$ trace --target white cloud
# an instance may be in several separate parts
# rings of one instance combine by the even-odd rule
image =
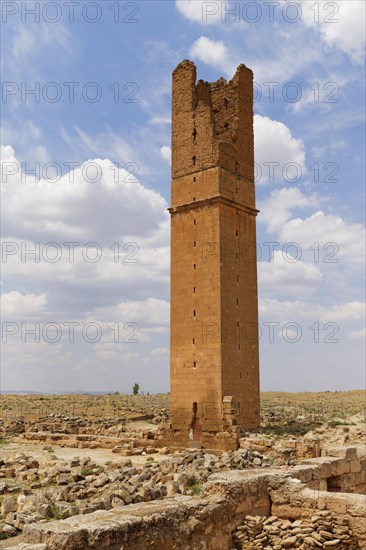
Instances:
[[[228,1],[213,2],[209,2],[206,0],[176,0],[176,8],[184,17],[194,22],[197,22],[203,24],[215,24],[220,23],[222,14],[228,5]]]
[[[43,341],[35,342],[33,336],[33,342],[30,337],[28,342],[22,344],[18,341],[8,341],[3,347],[2,388],[6,389],[23,390],[27,390],[31,388],[37,391],[49,391],[50,383],[50,379],[54,389],[72,387],[72,380],[69,379],[65,385],[65,366],[71,363],[73,359],[73,354],[65,351],[61,344],[56,344],[50,345]]]
[[[150,119],[150,124],[161,126],[159,125],[169,125],[171,124],[171,120],[170,116],[155,116]]]
[[[274,232],[278,235],[287,222],[292,218],[293,209],[314,207],[319,205],[319,199],[316,194],[306,195],[297,187],[287,188],[277,189],[271,192],[269,196],[259,203],[260,215],[258,219],[260,223],[266,224],[267,231],[272,234]],[[289,239],[292,241],[295,239]]]
[[[306,195],[297,188],[284,188],[272,191],[269,197],[259,204],[260,213],[259,222],[265,224],[267,231],[283,243],[295,242],[302,250],[312,254],[313,261],[322,263],[324,268],[340,263],[342,269],[357,269],[365,264],[365,227],[359,223],[351,223],[344,220],[341,216],[333,214],[325,214],[322,210],[318,210],[320,203],[329,200],[325,197],[320,197],[316,194]],[[316,207],[315,211],[305,218],[294,214],[299,209],[308,209]],[[318,251],[313,249],[318,246]]]
[[[231,75],[235,73],[236,67],[235,63],[232,62],[228,48],[223,41],[216,41],[204,36],[202,36],[196,40],[191,47],[189,53],[194,59],[198,59],[204,63],[213,67],[218,68],[225,72],[225,74]]]
[[[156,348],[151,351],[149,355],[144,358],[144,362],[149,364],[154,363],[162,363],[167,364],[169,360],[170,353],[168,349],[166,348]]]
[[[88,307],[105,302],[109,305],[116,302],[116,297],[124,297],[128,288],[128,299],[145,299],[150,292],[157,296],[166,295],[169,287],[169,242],[164,246],[158,246],[153,242],[149,242],[149,236],[141,236],[132,246],[125,241],[114,245],[111,241],[111,249],[107,246],[99,248],[100,260],[95,262],[87,261],[90,249],[90,259],[97,249],[93,246],[89,249],[84,241],[73,250],[60,243],[57,248],[41,244],[37,246],[34,242],[9,239],[3,240],[3,260],[2,269],[4,279],[23,285],[25,281],[36,285],[41,290],[47,288],[51,304],[50,308],[58,316],[70,315],[73,311],[85,310],[85,294],[90,294]],[[165,228],[166,239],[168,242],[168,227]],[[52,258],[56,258],[58,253],[59,261],[54,262]],[[36,250],[36,254],[26,252]]]
[[[243,62],[254,71],[254,80],[260,87],[262,94],[262,100],[268,100],[272,85],[275,99],[286,97],[287,92],[289,96],[295,95],[295,90],[290,88],[288,90],[283,87],[284,84],[293,81],[297,82],[300,75],[305,75],[312,71],[315,64],[322,62],[322,50],[319,44],[320,40],[309,40],[310,30],[300,23],[290,24],[283,21],[281,7],[275,7],[275,16],[274,23],[268,25],[268,6],[262,10],[263,17],[262,22],[267,18],[267,23],[263,28],[263,32],[258,32],[258,24],[247,24],[242,33],[243,42],[238,44],[237,49],[233,49],[233,56],[238,63]],[[263,48],[263,40],[276,46],[270,48]],[[301,55],[297,54],[301,50]]]
[[[33,159],[27,163],[22,157],[20,161],[24,162],[24,167],[26,171],[30,171],[35,170],[35,165],[37,161],[40,165],[44,165],[52,160],[49,150],[44,144],[47,141],[41,128],[31,120],[25,120],[24,115],[20,117],[19,113],[14,113],[11,122],[4,120],[1,129],[1,135],[4,143],[15,143],[17,147],[17,151],[22,150],[28,159]],[[6,151],[4,151],[4,159],[8,158]],[[20,126],[22,129],[21,133],[19,130]],[[3,155],[3,149],[1,155]]]
[[[150,361],[143,361],[149,355],[135,345],[128,345],[122,342],[118,343],[110,343],[102,341],[95,344],[89,344],[90,350],[84,349],[82,354],[73,346],[72,352],[66,351],[62,343],[50,345],[43,341],[35,342],[30,339],[27,343],[21,343],[17,341],[9,341],[3,348],[4,364],[2,370],[2,389],[33,390],[42,392],[79,390],[86,391],[114,391],[131,392],[133,384],[137,381],[142,390],[153,392],[168,391],[169,369],[168,355],[162,356],[159,363],[153,355]]]
[[[68,132],[65,128],[61,128],[60,132],[62,138],[70,150],[76,151],[83,159],[103,155],[114,162],[118,162],[122,167],[129,163],[135,163],[138,168],[138,174],[149,174],[150,170],[147,159],[148,152],[148,146],[151,146],[152,141],[146,140],[146,147],[144,138],[141,134],[135,138],[131,136],[128,141],[108,127],[106,131],[93,136],[76,126],[73,133]],[[144,155],[139,154],[141,147],[141,142],[144,142]],[[78,158],[73,157],[74,161]]]
[[[257,183],[270,183],[286,181],[291,183],[304,175],[306,170],[305,163],[305,149],[303,141],[294,137],[288,127],[284,124],[278,121],[256,114],[254,118],[255,152],[255,161],[258,166]]]
[[[364,342],[366,338],[366,328],[363,328],[363,329],[356,331],[352,331],[349,336],[351,340],[360,340]]]
[[[1,308],[3,319],[9,321],[12,319],[19,319],[19,314],[23,318],[31,317],[32,318],[38,317],[44,310],[46,303],[46,294],[44,293],[39,295],[31,294],[22,294],[18,291],[10,291],[1,295]]]
[[[2,161],[4,169],[16,172],[3,179],[2,191],[6,197],[6,204],[3,211],[3,236],[17,239],[38,241],[42,243],[53,241],[58,243],[67,241],[96,242],[102,246],[108,241],[110,245],[117,240],[124,242],[142,239],[142,235],[156,238],[159,233],[166,231],[168,222],[167,203],[160,194],[143,186],[135,177],[136,168],[134,164],[125,167],[130,170],[116,167],[109,159],[91,159],[55,181],[42,179],[37,182],[34,177],[23,175],[11,148],[4,148],[4,154]],[[142,211],[144,215],[142,224],[140,215]]]
[[[126,320],[130,319],[136,322],[142,322],[149,325],[168,326],[169,324],[169,304],[167,301],[154,298],[149,298],[144,301],[125,301],[108,308],[97,308],[95,314],[98,319],[103,319],[108,320],[112,318],[115,319],[122,319]]]
[[[20,9],[17,17],[11,16],[7,18],[6,25],[1,26],[5,38],[3,42],[2,73],[4,81],[26,82],[30,83],[44,80],[48,60],[51,70],[59,71],[69,65],[79,48],[80,44],[76,33],[70,32],[67,27],[61,21],[51,24],[41,17],[38,21],[30,16],[25,23],[19,23],[20,15]],[[11,106],[25,106],[19,99],[20,94],[16,94],[11,100]]]
[[[171,166],[171,148],[168,146],[162,146],[160,150],[160,153],[163,159],[166,160]]]
[[[87,158],[107,158],[121,167],[131,171],[130,165],[134,165],[134,173],[139,180],[150,178],[162,173],[167,166],[159,153],[161,145],[169,139],[169,135],[166,124],[161,121],[162,117],[158,117],[158,122],[145,125],[138,125],[126,138],[108,126],[100,133],[93,135],[76,126],[70,130],[61,127],[60,133],[68,152],[72,151],[72,155],[63,158],[71,158],[75,161],[82,161]],[[155,96],[156,89],[149,96],[149,105],[145,106],[150,117],[151,113],[155,113],[167,107],[161,105]],[[171,89],[171,81],[169,80],[169,91],[164,100],[169,96]]]
[[[339,322],[343,323],[362,320],[365,316],[365,303],[358,301],[351,302],[338,305],[330,306],[296,300],[295,301],[287,300],[282,301],[277,299],[265,298],[259,299],[259,312],[263,317],[284,322],[303,320],[309,320],[327,322]]]
[[[348,303],[339,305],[330,306],[332,307],[326,309],[321,317],[326,321],[337,321],[339,322],[353,320],[361,320],[365,318],[365,303],[358,301]]]
[[[297,257],[291,255],[291,249],[287,250],[275,250],[273,254],[271,262],[259,262],[258,267],[258,272],[259,290],[262,296],[267,295],[285,296],[292,295],[296,296],[301,295],[310,295],[317,291],[323,278],[322,274],[317,265],[301,260],[297,261]]]
[[[291,108],[296,114],[307,108],[314,108],[315,105],[318,110],[320,115],[320,110],[330,113],[333,111],[335,102],[341,101],[342,95],[344,100],[346,96],[346,90],[349,85],[354,86],[354,81],[349,73],[343,73],[332,70],[328,72],[326,77],[319,76],[315,78],[313,82],[308,82],[301,90],[301,96],[298,101],[290,104]],[[333,141],[336,147],[346,140],[335,135]],[[354,111],[350,112],[346,111],[346,120],[355,115]],[[338,116],[338,120],[332,122],[338,126],[344,123]],[[316,124],[319,124],[317,119]]]
[[[353,340],[360,338],[360,325],[365,326],[362,316],[365,306],[362,302],[346,302],[335,306],[327,305],[326,301],[282,300],[267,298],[259,298],[261,365],[262,386],[270,389],[287,387],[297,391],[317,391],[361,388],[364,383],[364,360],[360,352],[354,353],[354,343],[350,344],[350,334],[354,335]],[[347,371],[347,376],[345,376],[345,366]]]
[[[0,155],[1,162],[11,162],[15,163],[19,165],[19,164],[15,156],[15,152],[13,148],[9,145],[6,146],[2,145],[0,147],[1,154]]]
[[[70,321],[70,317],[62,317],[51,308],[45,293],[39,295],[29,294],[22,294],[18,291],[11,291],[2,295],[1,302],[2,315],[4,320],[3,329],[5,336],[5,340],[17,339],[22,336],[22,330],[31,327],[35,323],[39,323],[39,333],[42,337],[43,326],[56,323],[60,326],[60,340],[67,341],[70,337],[70,331],[82,338],[83,328],[87,324],[97,324],[103,332],[103,344],[119,343],[122,338],[129,342],[128,336],[132,340],[135,332],[139,342],[150,341],[150,334],[165,334],[169,326],[169,315],[170,307],[167,301],[154,298],[148,298],[144,300],[127,300],[116,305],[106,306],[101,306],[89,311],[80,311],[78,317],[73,317],[74,326],[71,330],[67,325]],[[50,339],[52,338],[51,333],[55,331],[50,329]],[[43,340],[49,341],[46,336]]]
[[[362,266],[365,259],[365,229],[362,224],[345,222],[339,215],[328,215],[321,211],[318,211],[306,218],[295,218],[287,221],[283,226],[279,232],[279,238],[285,242],[290,240],[295,241],[300,244],[303,248],[308,248],[316,242],[321,242],[324,247],[328,243],[335,243],[327,246],[328,255],[327,259],[328,263],[337,263],[346,257],[348,262]]]
[[[326,44],[330,47],[337,47],[351,57],[351,59],[357,63],[363,63],[365,48],[365,5],[364,0],[339,0],[336,2],[327,2],[327,0],[320,0],[309,9],[310,3],[303,1],[304,5],[302,11],[303,19],[306,25],[317,30]]]
[[[61,317],[51,308],[44,295],[22,295],[15,290],[3,296],[3,324],[2,328],[3,348],[3,387],[10,389],[36,389],[40,391],[80,389],[91,390],[99,389],[108,391],[116,384],[126,390],[134,381],[129,379],[126,369],[131,369],[130,375],[144,381],[148,389],[157,391],[166,385],[169,362],[169,353],[166,347],[156,348],[157,343],[167,344],[169,317],[169,305],[167,301],[151,298],[141,301],[128,301],[109,307],[101,307],[88,311],[79,311],[80,317]],[[143,368],[154,369],[155,374],[152,379],[143,372]],[[94,343],[87,339],[97,337]],[[150,333],[155,337],[151,342]],[[121,380],[121,368],[124,374]]]
[[[169,216],[166,202],[160,194],[146,188],[124,170],[111,169],[111,160],[92,160],[100,170],[100,180],[92,183],[83,176],[83,169],[88,163],[75,170],[73,177],[65,175],[56,183],[43,180],[36,182],[34,177],[24,175],[11,147],[3,147],[3,162],[11,162],[15,173],[2,185],[3,211],[2,275],[11,290],[4,295],[5,313],[17,321],[34,316],[45,322],[54,319],[61,324],[67,320],[84,319],[88,311],[92,321],[99,318],[99,307],[115,307],[126,296],[130,303],[142,304],[139,310],[111,310],[112,317],[108,321],[124,318],[123,313],[137,315],[138,311],[147,315],[150,295],[159,301],[169,293]],[[160,320],[164,317],[161,308],[154,303],[150,307],[158,309]]]

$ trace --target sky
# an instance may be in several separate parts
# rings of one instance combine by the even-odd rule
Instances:
[[[169,391],[169,244],[171,73],[183,59],[191,59],[197,66],[198,78],[212,82],[223,76],[230,80],[241,62],[254,70],[254,114],[256,178],[259,299],[260,369],[262,390],[313,391],[360,389],[365,387],[364,250],[365,221],[364,198],[364,102],[365,0],[274,2],[175,0],[58,2],[2,1],[2,118],[1,122],[2,198],[2,356],[1,389],[49,392],[76,391],[131,391],[134,382],[149,393]]]

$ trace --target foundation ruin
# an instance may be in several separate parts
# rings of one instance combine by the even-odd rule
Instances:
[[[65,520],[24,526],[25,546],[13,547],[17,550],[75,550],[87,548],[98,550],[108,548],[112,550],[146,549],[157,548],[161,550],[187,549],[196,550],[231,550],[239,547],[233,543],[233,533],[247,517],[268,518],[274,515],[285,520],[297,521],[296,534],[298,538],[287,543],[291,537],[284,535],[281,540],[279,548],[343,548],[342,537],[334,544],[313,543],[309,547],[305,539],[314,540],[305,526],[301,530],[301,523],[311,522],[316,526],[317,518],[335,522],[336,530],[341,525],[348,525],[353,541],[349,548],[366,548],[366,528],[364,520],[366,512],[366,502],[364,494],[366,485],[366,455],[364,446],[328,449],[327,456],[309,459],[287,471],[279,469],[222,472],[211,476],[199,497],[178,495],[164,500],[118,507],[108,511],[103,510],[83,516],[76,516]],[[328,492],[327,487],[332,478],[337,478],[347,492]],[[256,548],[267,548],[257,543]]]

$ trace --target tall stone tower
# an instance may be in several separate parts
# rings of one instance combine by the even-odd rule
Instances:
[[[175,68],[173,75],[172,129],[171,258],[171,399],[172,422],[170,431],[171,445],[179,447],[202,447],[207,449],[228,450],[237,448],[240,429],[256,429],[260,424],[259,393],[258,322],[256,253],[256,218],[254,178],[253,91],[253,72],[243,65],[239,66],[233,79],[228,82],[223,78],[213,83],[196,80],[196,66],[186,59]]]

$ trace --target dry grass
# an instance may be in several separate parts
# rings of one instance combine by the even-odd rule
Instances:
[[[127,419],[137,418],[143,414],[150,415],[157,414],[161,408],[169,409],[169,394],[163,394],[138,396],[126,395],[76,395],[72,394],[60,395],[6,395],[1,395],[0,410],[0,417],[5,419],[12,417],[23,417],[28,421],[36,420],[53,413],[71,416],[81,416],[92,419],[116,419],[124,415]],[[261,394],[261,406],[263,418],[267,420],[270,415],[283,418],[302,417],[306,420],[324,421],[339,418],[347,418],[358,413],[365,414],[366,392],[362,390],[341,392],[303,392],[297,393],[275,392],[266,392]]]
[[[142,396],[112,395],[87,395],[81,394],[47,395],[32,394],[26,395],[18,395],[2,394],[0,405],[0,418],[22,417],[29,421],[34,421],[54,413],[69,416],[79,416],[91,419],[116,419],[122,416],[133,419],[145,414],[153,415],[162,408],[168,408],[169,396],[165,394]]]
[[[336,418],[347,418],[356,414],[365,413],[366,399],[366,392],[363,390],[353,390],[355,391],[335,392],[301,392],[297,393],[275,392],[266,392],[261,394],[261,402],[262,414],[274,410],[284,410],[297,412],[299,416],[302,414],[307,416],[312,415],[321,417],[325,420]]]

